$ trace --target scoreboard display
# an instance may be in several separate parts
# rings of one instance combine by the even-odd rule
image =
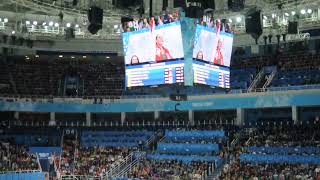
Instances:
[[[181,83],[184,82],[184,55],[180,21],[155,26],[154,29],[146,28],[135,31],[123,33],[124,56],[125,56],[126,87],[143,86],[167,84]]]
[[[206,63],[198,61],[194,61],[193,63],[194,83],[199,84],[201,84],[213,86],[224,88],[230,88],[230,72],[229,68]]]
[[[182,60],[177,60],[175,61],[170,61],[159,63],[149,64],[130,66],[129,65],[126,69],[126,87],[146,86],[164,84],[171,84],[180,83],[184,82],[184,61]]]

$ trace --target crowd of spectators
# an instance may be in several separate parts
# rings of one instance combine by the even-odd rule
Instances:
[[[173,160],[165,160],[159,161],[143,159],[139,162],[137,166],[135,166],[128,176],[130,178],[151,179],[168,180],[172,179],[181,180],[199,180],[203,178],[203,176],[207,175],[208,171],[212,168],[212,164],[207,162],[192,162],[189,164],[185,164],[181,162]]]
[[[63,141],[62,149],[62,153],[60,162],[59,173],[62,175],[69,175],[74,173],[74,169],[75,165],[74,163],[75,155],[76,148],[78,144],[77,140],[75,139],[70,135],[71,136],[66,136]]]
[[[132,150],[132,149],[124,147],[119,148],[109,147],[80,147],[80,148],[76,154],[75,161],[75,167],[74,174],[78,175],[97,176],[103,175],[106,172],[116,163],[119,164],[125,161],[125,158],[129,155]]]
[[[25,146],[16,144],[12,141],[11,140],[7,141],[2,141],[1,139],[0,144],[0,172],[9,171],[23,171],[40,170],[39,164],[37,160],[37,158],[35,154],[30,154]]]
[[[274,127],[261,126],[254,130],[251,130],[247,140],[239,144],[231,151],[230,157],[230,163],[227,163],[223,168],[221,172],[220,179],[230,180],[247,179],[276,179],[283,180],[292,179],[315,180],[320,179],[320,166],[313,164],[305,164],[272,163],[267,163],[244,162],[240,160],[240,155],[243,153],[249,153],[265,155],[267,154],[274,155],[280,155],[284,153],[309,156],[318,156],[317,153],[300,152],[295,148],[304,147],[320,147],[320,138],[319,127],[311,125],[302,126],[284,125],[282,126]],[[266,147],[264,148],[273,147],[292,147],[294,151],[283,152],[263,151],[248,151],[249,147]]]

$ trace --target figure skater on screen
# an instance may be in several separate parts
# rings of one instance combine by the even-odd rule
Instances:
[[[214,64],[223,65],[224,65],[223,59],[224,57],[223,58],[222,47],[222,43],[221,39],[218,39],[216,51],[214,57]]]
[[[200,50],[197,54],[196,59],[203,60],[204,59],[203,56],[203,52]]]
[[[161,35],[157,35],[156,38],[156,55],[155,59],[157,63],[158,62],[164,60],[173,59],[173,58],[170,53],[168,49],[165,46],[164,48],[164,44],[163,37]]]
[[[134,55],[131,57],[131,63],[130,61],[131,65],[138,64],[139,64],[139,60],[138,56]]]

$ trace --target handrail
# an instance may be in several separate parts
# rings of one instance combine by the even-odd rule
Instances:
[[[267,88],[268,85],[270,84],[277,72],[277,68],[274,68],[271,74],[263,86],[264,89]]]
[[[253,88],[255,88],[257,84],[261,79],[261,78],[265,71],[265,67],[263,67],[254,79],[252,83],[250,85],[248,89],[249,93]]]
[[[123,167],[127,164],[131,162],[133,158],[134,152],[131,152],[128,156],[124,158],[124,161],[119,164],[120,163],[114,162],[111,166],[113,167],[111,168],[106,172],[104,172],[106,173],[101,176],[103,177],[114,177],[114,175],[118,173],[117,171],[121,170],[121,167]]]
[[[0,174],[13,173],[23,173],[38,172],[42,172],[39,170],[22,170],[18,171],[0,171]]]
[[[87,96],[75,98],[76,97],[64,96],[52,96],[27,95],[19,95],[5,94],[1,94],[0,99],[11,98],[15,100],[18,98],[24,98],[24,99],[29,101],[30,100],[34,101],[37,100],[40,102],[48,103],[48,102],[52,103],[55,101],[62,101],[66,103],[68,102],[75,103],[88,103],[83,101],[90,101],[91,104],[95,98],[101,98],[106,101],[108,100],[111,102],[121,102],[122,100],[149,99],[167,99],[170,97],[161,97],[157,95],[148,95],[124,96]],[[269,91],[286,91],[295,90],[316,89],[320,89],[320,84],[315,84],[313,85],[289,86],[290,87],[278,87],[262,88],[254,89],[250,91],[246,89],[241,89],[231,90],[230,92],[222,93],[227,95],[230,94],[242,94],[257,93]],[[210,96],[221,95],[221,93],[212,93],[214,94],[201,95],[204,96]],[[193,95],[189,95],[189,97],[195,97],[200,95],[202,94],[191,94]]]

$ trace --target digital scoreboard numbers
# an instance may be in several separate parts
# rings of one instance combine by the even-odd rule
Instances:
[[[182,60],[179,60],[175,61],[170,61],[161,63],[149,64],[142,65],[130,66],[126,68],[126,87],[146,86],[162,84],[169,84],[180,83],[184,82],[184,61]]]
[[[198,61],[194,61],[193,63],[194,83],[220,87],[223,88],[230,88],[230,73],[229,68],[225,67],[218,66]]]

